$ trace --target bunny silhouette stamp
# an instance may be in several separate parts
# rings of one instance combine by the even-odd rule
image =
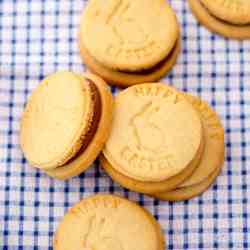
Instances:
[[[109,224],[110,222],[111,221],[104,217],[98,217],[94,215],[94,216],[89,219],[88,228],[86,234],[84,234],[83,239],[83,243],[84,247],[83,250],[88,250],[92,249],[105,250],[111,249],[124,250],[124,249],[121,242],[118,238],[111,234],[110,236],[106,229],[111,227],[113,226]]]

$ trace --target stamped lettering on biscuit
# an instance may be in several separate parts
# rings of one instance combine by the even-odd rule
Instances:
[[[73,207],[70,211],[73,215],[80,218],[80,217],[85,216],[89,214],[92,214],[95,209],[99,207],[107,208],[112,209],[117,209],[119,206],[121,202],[119,199],[112,197],[105,198],[96,196],[98,197],[92,198],[94,199],[84,201],[83,203],[77,206]]]
[[[210,129],[207,131],[209,131],[209,135],[212,139],[223,140],[224,138],[224,136],[223,129],[217,116],[213,110],[204,102],[203,103],[200,99],[192,97],[193,96],[187,96],[188,99],[192,104],[200,113],[206,124]]]
[[[168,98],[172,97],[173,99],[173,103],[177,104],[183,100],[183,96],[178,93],[172,89],[171,88],[167,88],[162,86],[157,85],[155,86],[146,86],[148,87],[138,86],[134,87],[134,94],[138,97],[142,97],[147,96],[151,97]]]

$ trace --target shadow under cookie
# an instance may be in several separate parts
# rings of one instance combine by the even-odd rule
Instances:
[[[152,68],[141,72],[135,72],[133,73],[117,71],[111,69],[104,66],[95,60],[89,53],[80,41],[79,43],[80,53],[82,58],[84,62],[90,70],[100,76],[110,84],[116,86],[122,87],[126,87],[137,84],[142,83],[150,82],[154,82],[162,78],[166,73],[170,71],[175,64],[177,60],[180,51],[181,45],[181,39],[179,38],[171,52],[167,57],[167,58]]]
[[[226,22],[216,17],[206,9],[206,7],[199,1],[201,0],[188,0],[189,2],[190,7],[193,13],[201,24],[202,24],[206,27],[213,32],[217,33],[228,38],[238,39],[239,40],[250,39],[250,24],[244,25],[237,25]]]

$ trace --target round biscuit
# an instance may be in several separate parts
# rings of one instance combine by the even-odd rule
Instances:
[[[119,250],[128,249],[155,250],[164,250],[164,236],[160,228],[160,226],[150,213],[133,202],[117,196],[111,195],[101,195],[99,194],[82,200],[69,210],[62,220],[54,236],[53,247],[54,250],[71,249],[104,249],[102,250],[113,249]]]
[[[63,165],[75,155],[79,150],[92,123],[93,115],[93,110],[94,104],[91,98],[91,90],[88,84],[80,79],[75,73],[63,71],[64,72],[58,72],[45,78],[37,88],[33,92],[29,99],[22,116],[20,134],[20,144],[26,158],[30,164],[38,168],[45,169],[52,169]]]
[[[157,83],[135,85],[119,93],[115,98],[114,118],[110,137],[107,141],[103,150],[103,154],[113,167],[121,173],[136,180],[157,182],[165,180],[182,172],[195,158],[202,142],[203,134],[203,130],[200,118],[197,112],[184,96],[175,89],[163,84]]]
[[[91,56],[98,62],[108,68],[123,71],[139,71],[153,67],[167,56],[173,48],[176,40],[179,34],[179,30],[176,15],[169,5],[165,0],[109,0],[105,1],[101,0],[90,0],[87,5],[82,16],[80,28],[80,40]]]

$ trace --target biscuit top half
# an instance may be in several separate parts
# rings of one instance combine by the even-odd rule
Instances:
[[[51,169],[62,165],[75,155],[79,150],[86,135],[92,123],[94,111],[94,102],[93,104],[91,89],[88,82],[84,78],[70,72],[58,72],[44,79],[34,91],[29,99],[22,117],[20,138],[23,151],[28,161],[34,166],[45,169]]]
[[[177,21],[175,14],[165,0],[90,0],[87,5],[82,17],[80,31],[80,41],[90,54],[93,57],[100,63],[107,67],[117,70],[126,71],[139,71],[150,68],[166,58],[176,43],[179,33]]]
[[[230,23],[239,25],[250,24],[250,1],[248,0],[200,0],[204,6],[208,9],[210,13],[218,18]]]
[[[131,87],[123,91],[116,97],[115,104],[114,117],[111,134],[104,148],[103,152],[105,156],[115,169],[127,176],[142,181],[162,181],[180,173],[195,159],[202,143],[203,131],[201,121],[198,114],[184,96],[174,89],[163,84],[156,83],[152,84],[144,84]]]

